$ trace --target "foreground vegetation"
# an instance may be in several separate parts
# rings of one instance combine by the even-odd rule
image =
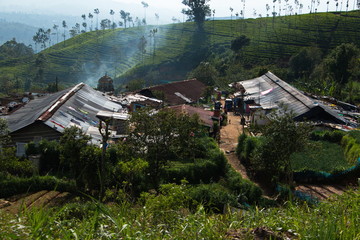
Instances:
[[[230,211],[230,209],[225,210],[224,214],[214,214],[210,212],[206,212],[204,207],[200,205],[192,210],[187,207],[186,187],[182,185],[167,185],[162,187],[162,193],[158,195],[146,196],[135,206],[125,201],[119,204],[110,204],[104,205],[98,202],[74,203],[51,209],[27,209],[16,216],[4,213],[0,213],[0,234],[3,239],[150,239],[226,239],[237,236],[241,239],[254,239],[254,235],[265,230],[261,235],[269,238],[286,237],[293,239],[358,239],[360,235],[358,230],[360,226],[360,194],[358,190],[349,192],[315,206],[309,206],[305,204],[290,201],[280,206],[263,209],[263,208],[252,207],[245,210]]]

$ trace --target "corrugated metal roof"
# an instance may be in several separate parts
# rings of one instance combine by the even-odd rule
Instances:
[[[205,126],[212,127],[213,125],[213,121],[212,119],[213,113],[212,111],[208,111],[201,108],[195,107],[188,105],[184,104],[182,105],[170,106],[169,108],[179,113],[191,115],[197,114]]]
[[[10,115],[3,117],[7,120],[9,129],[12,132],[16,131],[35,122],[42,114],[62,96],[69,90],[64,90],[44,97],[37,98],[31,101],[27,104],[21,108]]]
[[[154,97],[152,92],[156,91],[163,92],[165,97],[164,102],[170,105],[177,105],[187,103],[190,101],[195,102],[199,100],[203,93],[206,87],[206,85],[199,81],[195,79],[187,80],[176,82],[155,86],[144,89],[138,92],[148,97]]]
[[[269,72],[259,77],[245,81],[237,82],[245,88],[245,100],[253,99],[257,103],[261,105],[265,109],[271,109],[286,110],[293,113],[297,119],[301,119],[302,116],[310,117],[309,112],[315,108],[321,108],[322,111],[331,116],[333,120],[339,123],[345,123],[346,121],[335,113],[330,109],[320,104],[315,100],[308,97],[294,87],[285,82],[270,72]],[[239,93],[235,93],[235,97],[241,95],[240,91]],[[319,114],[319,111],[311,111],[312,112]]]
[[[82,128],[84,132],[88,132],[94,139],[98,139],[100,135],[96,130],[98,125],[99,120],[96,116],[99,111],[112,111],[117,112],[122,109],[121,105],[110,101],[106,98],[104,94],[84,84],[78,84],[73,88],[69,89],[41,98],[31,101],[24,107],[20,109],[13,114],[7,117],[9,128],[11,132],[16,131],[29,125],[36,121],[41,121],[45,124],[55,129],[56,131],[61,132],[66,128],[72,126],[76,126]]]

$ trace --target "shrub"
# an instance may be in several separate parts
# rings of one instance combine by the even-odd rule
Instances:
[[[333,130],[335,131],[313,131],[310,135],[310,140],[317,141],[326,141],[334,143],[340,144],[342,139],[346,134],[345,132],[337,130]]]
[[[237,154],[238,158],[241,158],[241,156],[244,150],[244,143],[247,137],[247,135],[243,133],[238,137],[238,143],[236,149],[236,156]]]
[[[28,142],[30,143],[26,144],[25,148],[25,152],[27,156],[32,155],[39,154],[40,152],[38,147],[36,143],[34,142]]]
[[[239,203],[253,203],[258,202],[261,198],[262,194],[262,190],[256,185],[252,182],[248,180],[242,178],[240,174],[235,171],[236,170],[230,169],[232,170],[229,170],[226,176],[226,187],[232,191],[232,193],[236,195]]]
[[[203,204],[207,210],[211,210],[215,212],[222,212],[225,205],[236,206],[237,208],[238,204],[237,201],[237,197],[228,190],[228,189],[221,185],[216,183],[211,184],[202,184],[192,187],[189,192],[190,197],[198,204]]]
[[[59,168],[60,162],[60,145],[57,141],[53,141],[41,140],[38,147],[40,155],[40,162],[41,172],[54,171],[54,170]]]
[[[32,162],[27,159],[22,158],[22,159],[17,158],[15,154],[17,152],[16,151],[14,147],[9,147],[11,148],[3,148],[1,153],[0,156],[0,172],[2,172],[6,174],[10,174],[16,176],[32,176],[35,170],[33,166]]]
[[[344,149],[345,154],[346,158],[349,163],[356,163],[356,161],[360,156],[360,145],[356,138],[352,137],[356,134],[351,134],[344,136],[342,139],[341,144]]]
[[[53,190],[73,192],[76,190],[75,185],[73,181],[68,181],[60,179],[50,176],[34,176],[30,178],[26,178],[14,177],[12,176],[5,179],[0,182],[0,198],[8,197],[14,195],[22,193],[37,191],[44,190]]]

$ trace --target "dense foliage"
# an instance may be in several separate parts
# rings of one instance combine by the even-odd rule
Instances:
[[[226,208],[223,214],[210,214],[201,206],[189,212],[189,198],[187,194],[186,185],[175,185],[171,184],[162,186],[160,195],[144,195],[138,205],[134,206],[127,202],[110,206],[103,205],[97,202],[79,203],[68,204],[61,208],[47,209],[28,209],[23,214],[16,216],[4,213],[0,213],[0,228],[1,236],[6,239],[91,239],[191,239],[195,237],[199,239],[227,239],[236,237],[240,239],[256,239],[256,233],[262,233],[270,239],[286,238],[313,239],[359,239],[360,195],[358,190],[352,191],[314,206],[289,202],[282,206],[270,208],[250,208],[246,210],[230,211]]]

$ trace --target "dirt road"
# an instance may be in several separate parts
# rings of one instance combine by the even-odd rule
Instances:
[[[238,136],[242,133],[242,127],[240,124],[240,116],[234,116],[232,112],[228,112],[228,122],[227,126],[223,126],[221,129],[220,134],[220,149],[224,152],[226,157],[227,157],[229,163],[236,171],[240,173],[243,178],[248,179],[249,179],[248,175],[247,175],[245,167],[241,164],[236,155],[235,152],[238,140]]]

